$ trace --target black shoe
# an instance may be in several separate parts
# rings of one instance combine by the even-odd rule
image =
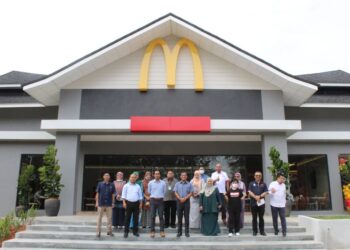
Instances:
[[[275,235],[277,236],[279,232],[280,231],[275,231],[274,234]]]
[[[164,225],[164,228],[169,228],[169,225]]]
[[[100,238],[101,236],[101,232],[98,232],[96,235],[97,238]]]
[[[171,228],[176,228],[176,225],[171,225]]]
[[[128,233],[126,231],[124,234],[124,238],[128,238]]]
[[[261,232],[260,235],[263,236],[267,236],[265,232]]]
[[[140,236],[139,233],[135,232],[137,233],[133,233],[133,234],[135,237],[139,237]]]
[[[257,236],[257,232],[253,232],[253,236]]]
[[[190,235],[189,233],[185,233],[185,235],[187,238],[191,236]]]
[[[283,232],[283,237],[286,237],[287,236],[286,232]]]
[[[112,237],[115,235],[111,232],[107,232],[107,236],[108,235]]]
[[[177,235],[178,238],[182,236],[182,233],[178,232]]]

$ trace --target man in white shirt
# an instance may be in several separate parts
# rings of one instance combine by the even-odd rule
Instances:
[[[215,169],[216,171],[212,173],[211,178],[213,179],[215,187],[216,186],[217,187],[220,194],[221,204],[222,204],[221,208],[221,212],[222,220],[225,226],[227,224],[226,219],[226,205],[225,201],[226,187],[226,181],[230,180],[229,179],[226,173],[227,172],[222,171],[222,167],[220,163],[217,163],[215,167]]]
[[[274,230],[275,235],[278,235],[279,232],[278,227],[278,214],[279,216],[281,221],[282,231],[283,236],[286,237],[286,229],[287,231],[286,222],[285,212],[286,202],[286,188],[285,183],[284,185],[286,179],[284,175],[282,173],[278,173],[276,181],[274,181],[269,185],[269,189],[271,210],[273,220],[273,224]]]

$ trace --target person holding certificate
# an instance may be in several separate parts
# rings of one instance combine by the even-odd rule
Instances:
[[[250,198],[250,200],[252,216],[253,236],[256,236],[258,231],[257,228],[258,228],[257,223],[257,218],[259,215],[259,229],[260,233],[262,236],[266,236],[266,234],[264,228],[264,224],[265,202],[265,197],[268,193],[268,189],[266,184],[262,181],[262,174],[260,171],[256,171],[254,175],[255,180],[249,183],[248,191]]]

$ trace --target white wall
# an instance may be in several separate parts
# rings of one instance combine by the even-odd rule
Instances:
[[[325,249],[350,249],[350,240],[349,236],[350,226],[350,219],[326,220],[316,219],[311,217],[303,216],[298,216],[299,225],[306,228],[307,233],[311,233],[315,236],[315,240],[319,242],[323,242]]]
[[[140,68],[145,49],[143,48],[90,74],[80,79],[65,87],[68,89],[89,89],[93,88],[106,89],[113,89],[117,88],[128,89],[134,89],[138,87]],[[276,90],[278,88],[271,84],[220,58],[198,47],[202,63],[205,89],[253,89]],[[192,60],[188,48],[184,47],[180,52],[179,59],[177,65],[177,73],[176,88],[187,89],[192,89],[194,85],[193,69]],[[166,88],[166,80],[165,63],[163,53],[159,46],[154,51],[151,62],[149,78],[149,88],[160,89]],[[171,49],[179,38],[171,36],[166,38]]]

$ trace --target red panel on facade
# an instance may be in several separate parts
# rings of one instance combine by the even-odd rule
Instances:
[[[188,133],[192,132],[207,133],[211,131],[210,121],[210,117],[175,117],[153,116],[144,116],[146,117],[139,116],[131,117],[131,129],[130,127],[131,132],[175,132]]]

